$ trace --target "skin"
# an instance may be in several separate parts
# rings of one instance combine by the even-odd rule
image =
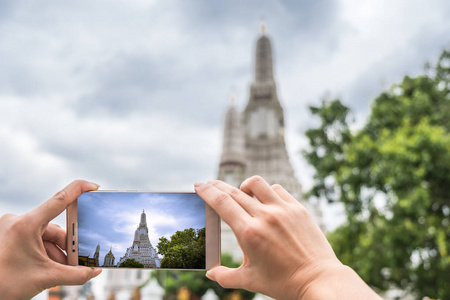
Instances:
[[[271,186],[258,175],[244,181],[239,190],[221,181],[213,181],[206,183],[195,183],[195,190],[221,217],[232,229],[244,254],[243,265],[235,269],[219,266],[207,271],[207,277],[226,288],[239,288],[262,293],[277,299],[382,299],[368,287],[352,269],[344,265],[338,260],[326,238],[305,208],[280,185]]]
[[[29,299],[46,289],[58,285],[82,285],[92,278],[100,274],[101,269],[66,265],[66,255],[63,250],[66,250],[66,232],[56,224],[48,223],[66,209],[68,205],[78,198],[84,192],[97,190],[99,185],[78,179],[67,186],[48,200],[33,210],[20,216],[5,214],[0,219],[0,240],[2,244],[0,248],[0,294],[2,299]]]

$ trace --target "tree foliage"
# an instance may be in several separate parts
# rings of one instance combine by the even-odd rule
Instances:
[[[141,263],[132,258],[129,258],[122,262],[119,266],[121,268],[144,268],[144,265]]]
[[[188,269],[205,269],[205,228],[199,229],[188,228],[183,231],[178,231],[171,236],[170,240],[162,236],[157,246],[158,250],[158,253],[164,256],[161,262],[161,268]]]
[[[370,116],[362,128],[350,131],[350,110],[338,100],[323,101],[321,107],[311,107],[311,112],[321,119],[321,125],[306,132],[311,148],[303,154],[316,171],[314,186],[309,193],[310,197],[324,198],[331,202],[343,202],[347,215],[347,222],[328,236],[340,260],[352,267],[372,286],[380,291],[395,287],[413,294],[419,299],[426,296],[444,299],[450,298],[448,283],[450,279],[450,62],[450,51],[443,51],[436,66],[427,70],[427,74],[413,78],[406,76],[401,83],[393,85],[390,89],[377,97],[373,103]]]

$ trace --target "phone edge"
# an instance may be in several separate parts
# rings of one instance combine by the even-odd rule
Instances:
[[[66,229],[67,251],[67,264],[73,266],[78,266],[78,229],[77,206],[77,199],[67,207],[66,212]]]
[[[208,270],[220,264],[221,252],[221,225],[220,218],[216,212],[205,202],[205,238],[206,242],[205,249],[206,254],[205,261],[205,269]]]

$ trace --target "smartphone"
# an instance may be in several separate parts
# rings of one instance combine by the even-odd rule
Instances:
[[[173,269],[182,270],[207,270],[220,263],[220,218],[213,209],[209,206],[195,192],[150,192],[128,191],[93,191],[84,193],[67,208],[67,261],[69,265],[82,265],[91,267],[118,268]]]

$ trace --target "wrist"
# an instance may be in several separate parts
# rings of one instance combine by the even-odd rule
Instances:
[[[339,262],[338,263],[326,264],[312,268],[309,275],[311,279],[303,285],[298,294],[298,299],[368,299],[381,299],[358,275],[354,270],[349,267]]]
[[[6,299],[25,300],[30,299],[42,291],[32,289],[30,281],[25,282],[18,280],[11,275],[14,273],[8,272],[0,272],[0,278],[2,279],[0,282],[0,299]]]
[[[17,291],[17,289],[15,289],[14,285],[8,284],[5,280],[4,282],[0,283],[0,294],[3,300],[4,299],[22,299],[20,294]],[[5,277],[0,277],[1,278],[3,279]]]

